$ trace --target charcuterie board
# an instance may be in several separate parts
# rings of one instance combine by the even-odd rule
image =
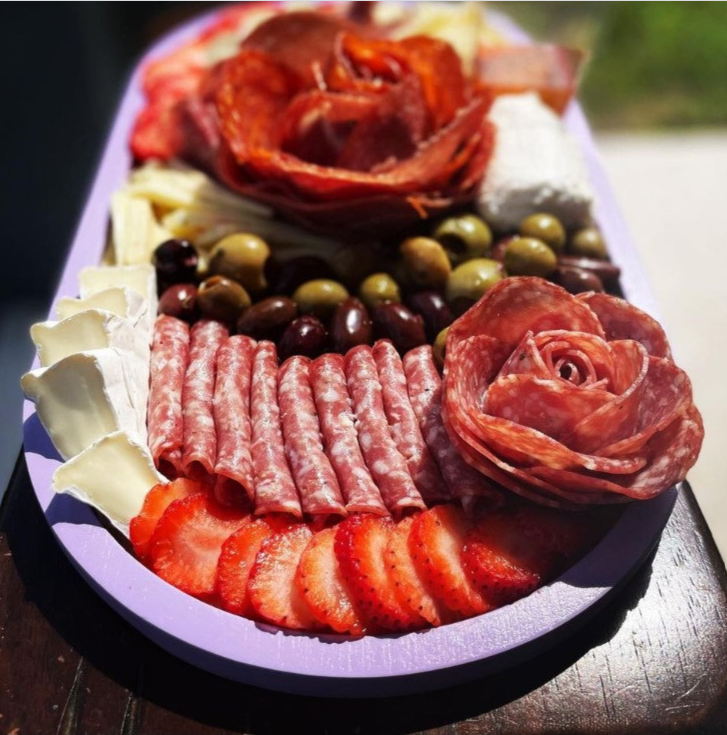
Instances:
[[[274,689],[323,696],[368,697],[406,693],[445,686],[509,666],[551,646],[595,612],[641,564],[655,545],[675,502],[676,488],[654,499],[628,505],[617,522],[590,553],[553,582],[514,603],[475,618],[416,633],[351,638],[286,631],[235,616],[190,597],[161,580],[132,556],[121,539],[85,505],[51,490],[53,472],[62,463],[38,419],[32,402],[24,406],[24,445],[31,479],[42,510],[65,552],[92,586],[123,616],[162,647],[200,667],[232,679]],[[132,77],[115,120],[54,301],[66,294],[74,294],[80,269],[100,262],[106,241],[109,202],[113,193],[124,183],[132,163],[127,146],[134,119],[144,103],[140,88],[141,61]],[[622,270],[621,286],[628,300],[654,314],[653,302],[637,256],[600,165],[588,125],[578,105],[572,104],[565,116],[566,126],[580,145],[598,201],[597,219],[609,245],[611,258]],[[166,36],[150,50],[147,58],[154,58],[195,36],[210,20],[204,16]],[[512,36],[518,32],[500,19],[501,29]]]

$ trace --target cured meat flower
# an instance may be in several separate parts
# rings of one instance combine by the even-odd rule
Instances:
[[[593,292],[572,296],[563,289],[538,278],[508,278],[496,286],[450,327],[446,347],[443,412],[448,432],[466,460],[486,476],[518,494],[547,505],[620,502],[654,497],[684,478],[697,459],[703,438],[702,418],[693,403],[689,377],[674,364],[664,331],[654,319],[620,298]]]

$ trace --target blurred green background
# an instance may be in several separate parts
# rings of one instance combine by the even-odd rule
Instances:
[[[673,128],[701,126],[727,126],[727,2],[490,2],[487,6],[505,12],[536,38],[584,48],[591,52],[580,96],[592,124],[599,130]]]

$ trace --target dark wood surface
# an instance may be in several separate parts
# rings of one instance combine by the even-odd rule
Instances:
[[[577,733],[727,733],[727,579],[724,566],[690,489],[683,491],[654,556],[610,604],[576,634],[551,652],[505,673],[437,693],[380,700],[326,700],[278,694],[233,683],[198,670],[170,656],[139,634],[95,595],[62,554],[39,509],[21,457],[0,512],[0,732],[15,735],[74,733],[174,735],[217,733],[349,733],[357,735],[424,732],[441,735]]]

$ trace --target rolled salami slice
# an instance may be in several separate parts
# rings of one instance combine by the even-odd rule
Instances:
[[[465,508],[471,508],[480,497],[496,503],[501,502],[501,494],[490,481],[466,463],[451,440],[444,425],[441,412],[442,400],[442,381],[433,358],[431,345],[423,345],[412,350],[405,355],[403,362],[409,396],[425,440],[436,461],[453,497],[460,499]]]
[[[424,508],[425,504],[411,477],[406,460],[398,450],[390,433],[383,403],[382,392],[371,347],[363,345],[350,350],[345,357],[345,369],[349,394],[351,398],[359,441],[363,456],[374,480],[389,511],[394,515],[400,515],[406,508]]]
[[[256,347],[253,360],[251,391],[252,460],[255,489],[255,513],[259,515],[274,512],[289,513],[299,518],[302,514],[299,496],[285,454],[277,392],[278,374],[278,359],[275,345],[268,341],[261,341]]]
[[[228,335],[228,329],[217,321],[200,320],[191,328],[190,335],[189,361],[185,375],[182,399],[184,432],[184,446],[182,458],[182,466],[185,474],[189,477],[202,479],[213,474],[217,453],[217,440],[213,412],[213,400],[215,385],[215,371],[217,352]]]
[[[234,498],[242,490],[252,502],[255,498],[251,450],[252,434],[250,415],[250,392],[255,341],[243,335],[230,336],[221,347],[217,355],[216,378],[213,405],[214,418],[217,440],[217,455],[214,471],[217,476],[216,491],[217,499]]]
[[[190,329],[187,323],[170,316],[162,315],[156,319],[152,346],[150,368],[150,387],[147,420],[149,445],[156,467],[168,478],[173,479],[182,473],[182,450],[184,442],[184,431],[182,405],[183,388],[189,356]]]
[[[448,499],[450,495],[438,468],[423,437],[422,432],[408,393],[407,382],[401,358],[390,340],[380,340],[373,346],[373,353],[382,389],[382,397],[390,432],[399,451],[405,458],[411,475],[424,500],[428,504]]]
[[[309,377],[310,359],[302,356],[293,356],[282,365],[278,374],[278,397],[285,450],[289,465],[298,490],[303,511],[310,515],[346,514],[337,477],[323,447],[319,421]]]
[[[339,354],[329,353],[318,358],[310,364],[309,373],[326,453],[336,473],[348,512],[365,512],[388,516],[388,511],[361,453],[344,370],[344,357]]]

